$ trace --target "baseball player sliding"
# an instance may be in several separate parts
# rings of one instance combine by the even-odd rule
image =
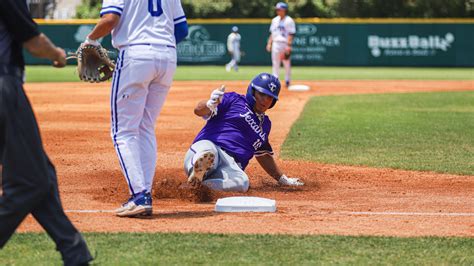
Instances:
[[[129,200],[116,210],[117,215],[123,217],[142,215],[152,215],[152,199],[151,194],[157,156],[157,146],[155,132],[155,123],[169,91],[177,65],[176,44],[185,38],[188,32],[186,18],[182,8],[180,0],[104,0],[100,14],[101,18],[97,25],[88,36],[84,43],[98,45],[97,39],[112,33],[112,44],[119,52],[112,83],[111,102],[111,134],[123,173],[127,182],[131,196]]]
[[[225,93],[223,87],[212,92],[209,100],[200,101],[194,109],[196,115],[205,118],[207,122],[203,129],[199,132],[190,148],[185,155],[184,168],[190,183],[196,185],[201,183],[214,190],[245,192],[249,189],[249,178],[244,171],[253,155],[265,171],[282,185],[301,186],[305,184],[298,178],[289,178],[281,171],[274,160],[272,148],[269,141],[269,136],[271,128],[271,122],[265,112],[276,104],[280,90],[280,84],[279,79],[268,73],[261,73],[254,78],[248,87],[246,95],[240,95],[233,92]]]
[[[271,52],[272,64],[272,72],[275,77],[279,77],[281,63],[283,63],[285,70],[285,81],[286,87],[289,87],[291,82],[291,64],[290,57],[292,49],[292,44],[294,36],[296,32],[296,28],[294,20],[289,16],[287,15],[288,11],[288,4],[280,2],[275,5],[277,16],[271,20],[270,35],[267,42],[266,51]]]

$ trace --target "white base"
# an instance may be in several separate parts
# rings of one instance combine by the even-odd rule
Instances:
[[[311,88],[307,85],[297,84],[293,85],[290,85],[288,89],[290,91],[309,91],[310,89]]]
[[[217,200],[215,207],[215,212],[276,212],[276,201],[269,199],[257,197],[228,197],[226,198],[222,198]]]

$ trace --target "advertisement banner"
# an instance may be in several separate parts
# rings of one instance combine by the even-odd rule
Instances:
[[[468,23],[359,23],[297,23],[297,31],[293,41],[292,65],[323,66],[407,66],[474,67],[474,23]],[[177,46],[178,64],[223,65],[230,60],[226,44],[228,35],[234,25],[229,23],[219,23],[211,24],[189,24],[189,36]],[[264,49],[269,35],[269,25],[262,23],[238,23],[239,31],[242,37],[241,44],[242,56],[240,65],[271,65],[270,54]],[[93,24],[42,24],[39,29],[47,35],[59,46],[64,48],[68,52],[74,52],[94,26]],[[26,64],[48,64],[48,61],[34,58],[26,54]],[[115,49],[111,47],[111,38],[107,35],[101,42],[104,47],[116,53]]]

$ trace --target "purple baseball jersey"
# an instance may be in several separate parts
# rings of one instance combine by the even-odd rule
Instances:
[[[245,96],[233,92],[224,94],[222,101],[217,108],[217,113],[209,119],[203,129],[197,135],[193,143],[202,140],[208,140],[220,147],[240,164],[241,168],[245,169],[249,161],[254,155],[258,156],[266,154],[274,154],[268,139],[271,128],[271,122],[266,114],[261,121],[247,102]]]

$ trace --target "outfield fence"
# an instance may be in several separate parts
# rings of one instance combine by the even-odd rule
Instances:
[[[474,67],[474,19],[327,19],[311,18],[309,19],[297,19],[297,32],[294,39],[292,59],[293,65],[317,66],[403,66],[428,67]],[[226,39],[233,25],[238,25],[242,38],[241,46],[243,53],[241,65],[271,65],[270,54],[265,51],[270,20],[266,19],[190,19],[189,24],[189,37],[177,46],[179,64],[220,65],[227,63],[230,59],[226,47]],[[58,45],[70,52],[75,50],[92,29],[97,20],[38,20],[41,30],[45,33]],[[46,60],[36,59],[27,54],[27,64],[49,64]],[[112,49],[109,35],[102,40],[104,47]]]

